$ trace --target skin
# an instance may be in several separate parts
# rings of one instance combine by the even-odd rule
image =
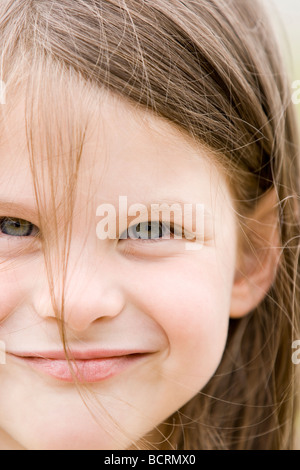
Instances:
[[[227,336],[237,255],[237,235],[236,220],[229,189],[223,176],[207,150],[195,144],[170,124],[125,102],[106,95],[94,125],[89,128],[83,150],[73,222],[73,230],[70,250],[64,318],[69,346],[76,348],[144,348],[154,352],[146,358],[111,378],[89,386],[84,397],[94,417],[85,405],[74,384],[65,383],[17,362],[9,353],[6,357],[6,365],[0,365],[0,440],[2,448],[49,449],[115,449],[140,448],[143,436],[156,445],[160,437],[152,431],[200,391],[213,375],[222,358]],[[62,349],[56,318],[52,307],[42,247],[39,241],[15,240],[0,233],[0,340],[5,341],[6,351]],[[117,207],[119,195],[127,196],[129,205],[135,203],[149,204],[163,200],[203,204],[205,208],[205,240],[201,250],[186,250],[186,240],[143,241],[139,240],[99,240],[96,234],[97,207],[106,201]],[[0,148],[0,216],[20,217],[37,225],[38,219],[33,184],[26,147],[22,102],[9,117]],[[4,199],[31,208],[31,216],[17,206],[9,212],[3,205]],[[62,283],[62,269],[56,273],[57,284]],[[17,255],[17,247],[24,247],[24,253]],[[50,233],[42,233],[43,238],[50,240]],[[43,215],[47,220],[47,209]]]

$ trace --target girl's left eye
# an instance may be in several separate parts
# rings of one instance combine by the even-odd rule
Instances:
[[[153,240],[166,239],[170,238],[174,233],[172,228],[171,228],[165,223],[158,221],[148,221],[146,222],[142,222],[128,228],[126,232],[122,234],[120,238],[122,239],[126,238],[142,240]]]
[[[39,233],[39,229],[34,225],[28,221],[24,220],[25,219],[6,217],[2,217],[0,220],[0,229],[2,234],[7,235],[11,237],[24,237],[35,236]]]

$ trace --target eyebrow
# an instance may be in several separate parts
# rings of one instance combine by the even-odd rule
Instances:
[[[0,218],[5,216],[10,217],[14,217],[26,220],[33,222],[38,222],[38,212],[37,208],[32,207],[29,205],[21,201],[19,202],[11,202],[4,200],[0,198]]]

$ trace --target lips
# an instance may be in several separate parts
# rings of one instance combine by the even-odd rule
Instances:
[[[70,361],[68,362],[63,351],[26,352],[8,353],[13,359],[26,365],[37,371],[62,381],[72,383],[75,379],[79,382],[90,383],[94,383],[106,380],[124,371],[149,356],[153,352],[145,351],[107,350],[103,351],[99,350],[90,350],[86,351],[72,351],[70,355]]]

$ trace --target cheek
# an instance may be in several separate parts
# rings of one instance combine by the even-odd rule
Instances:
[[[14,311],[21,301],[22,297],[22,293],[20,289],[18,277],[16,272],[6,271],[8,272],[0,272],[0,294],[1,298],[0,309],[0,322],[2,322]]]
[[[144,286],[143,294],[146,301],[142,307],[159,325],[163,329],[168,341],[169,350],[163,368],[164,375],[177,383],[181,382],[195,390],[204,386],[211,377],[218,366],[222,356],[227,338],[234,268],[228,269],[228,263],[220,263],[215,254],[208,250],[207,253],[202,253],[197,260],[182,260],[182,263],[174,262],[174,266],[167,265],[161,269],[158,277],[149,271]]]
[[[222,277],[216,268],[210,264],[204,269],[200,269],[185,278],[174,280],[174,289],[171,301],[167,307],[168,300],[164,299],[166,317],[164,321],[174,359],[178,361],[182,366],[197,367],[199,363],[204,368],[209,370],[216,368],[221,356],[226,340],[228,327],[230,303],[230,282],[224,283]]]
[[[26,299],[28,298],[28,294],[32,291],[37,278],[39,262],[31,260],[18,260],[18,261],[10,263],[6,265],[4,264],[0,266],[0,294],[1,298],[0,309],[0,322],[4,322],[3,326],[6,326],[5,320],[8,319],[10,323],[14,319],[9,316],[17,309],[20,310],[22,304],[26,303]]]

